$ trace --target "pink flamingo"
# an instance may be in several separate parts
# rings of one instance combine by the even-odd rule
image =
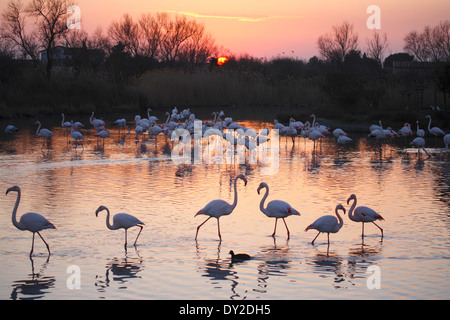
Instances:
[[[372,209],[367,207],[363,206],[356,207],[357,200],[355,194],[352,194],[347,200],[347,206],[351,200],[354,200],[348,213],[350,220],[357,222],[362,222],[362,237],[364,237],[364,223],[372,222],[376,226],[380,229],[381,233],[381,237],[383,238],[383,229],[373,221],[380,220],[385,220],[382,216]]]
[[[127,244],[127,229],[136,226],[141,228],[134,242],[134,246],[136,246],[137,241],[142,230],[145,224],[134,216],[129,214],[123,213],[119,213],[114,215],[113,220],[113,225],[110,224],[110,212],[108,208],[104,206],[99,206],[95,213],[97,218],[100,211],[107,210],[106,223],[107,227],[111,230],[115,230],[123,228],[125,231],[125,241],[124,245],[126,250]]]
[[[268,203],[266,208],[264,208],[264,203],[269,193],[269,187],[265,182],[261,182],[257,190],[259,195],[262,188],[266,188],[266,191],[260,203],[260,209],[266,216],[271,218],[275,218],[275,225],[274,230],[272,236],[273,237],[275,236],[277,224],[277,220],[280,218],[282,219],[285,225],[287,231],[288,239],[290,238],[290,233],[286,223],[285,218],[291,215],[296,215],[300,216],[300,212],[299,212],[286,202],[279,200],[273,200]]]
[[[237,180],[242,178],[246,186],[247,182],[246,178],[243,174],[239,174],[234,181],[234,201],[231,205],[225,201],[220,199],[214,200],[210,202],[202,209],[197,212],[195,216],[200,215],[206,215],[210,216],[203,222],[197,228],[195,239],[197,239],[198,233],[201,226],[208,221],[211,217],[215,217],[217,220],[218,229],[218,233],[220,241],[222,240],[220,230],[219,218],[222,216],[231,214],[237,204]]]
[[[314,242],[320,233],[327,233],[328,246],[330,244],[329,235],[331,233],[336,233],[342,228],[343,224],[343,220],[339,214],[337,210],[342,210],[345,215],[346,211],[345,208],[340,204],[338,204],[335,209],[335,213],[337,217],[330,215],[326,215],[319,218],[305,229],[306,232],[310,229],[314,229],[319,231],[315,238],[312,240],[311,244],[314,244]]]
[[[15,205],[12,214],[12,222],[14,226],[20,230],[27,230],[33,233],[32,244],[30,255],[30,259],[33,252],[34,247],[34,243],[35,233],[37,233],[45,244],[50,256],[50,250],[49,246],[39,232],[40,231],[46,229],[56,229],[56,227],[40,214],[31,212],[22,215],[18,222],[16,218],[17,211],[20,201],[21,195],[21,191],[19,186],[14,186],[6,190],[6,194],[12,191],[17,192],[17,197]]]
[[[46,140],[47,142],[47,146],[50,137],[54,136],[54,134],[49,130],[45,128],[42,128],[41,130],[41,125],[40,121],[36,121],[35,124],[36,125],[37,123],[38,127],[36,131],[36,135],[43,138],[43,143],[42,148],[44,147],[45,143]]]

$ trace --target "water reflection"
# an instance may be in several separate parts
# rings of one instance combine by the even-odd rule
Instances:
[[[108,260],[105,266],[105,275],[96,275],[95,280],[96,278],[95,285],[97,288],[98,292],[105,293],[109,287],[111,287],[114,282],[117,286],[117,289],[127,289],[133,279],[137,279],[141,278],[139,274],[144,270],[143,258],[140,256],[138,251],[136,249],[136,256],[131,256],[127,254],[123,257],[114,257]]]
[[[13,289],[11,293],[10,299],[15,300],[19,299],[22,300],[32,300],[44,298],[45,294],[49,293],[49,289],[54,288],[55,282],[55,276],[49,276],[44,274],[45,270],[49,261],[50,256],[41,266],[38,270],[35,270],[34,259],[30,257],[31,269],[31,274],[29,274],[27,279],[14,281],[12,285]]]
[[[76,246],[85,248],[83,253],[73,252],[74,258],[84,257],[86,264],[84,272],[96,275],[95,285],[83,292],[90,298],[111,296],[141,298],[143,292],[135,289],[140,286],[151,287],[156,272],[169,270],[167,278],[158,279],[165,296],[190,297],[210,298],[201,294],[213,290],[217,297],[231,299],[292,297],[290,289],[297,291],[300,299],[318,295],[329,290],[354,288],[338,293],[344,297],[357,293],[367,296],[363,283],[368,266],[376,264],[383,268],[383,280],[395,291],[401,271],[392,263],[401,264],[411,256],[423,255],[422,264],[411,272],[419,284],[427,284],[426,275],[432,273],[444,278],[446,269],[435,268],[435,262],[446,256],[449,244],[447,234],[450,203],[450,168],[448,156],[432,152],[432,158],[418,157],[416,150],[406,149],[402,142],[393,140],[379,141],[355,136],[353,144],[341,146],[331,137],[318,142],[314,150],[312,141],[298,137],[280,140],[280,163],[278,173],[262,176],[260,164],[240,163],[205,164],[174,164],[169,157],[174,145],[166,136],[136,138],[134,133],[118,135],[115,128],[111,128],[111,137],[98,146],[92,129],[84,129],[84,146],[76,146],[57,128],[49,148],[41,149],[42,142],[35,137],[35,130],[21,130],[12,140],[0,138],[0,168],[3,191],[15,184],[23,184],[24,196],[19,213],[34,210],[48,216],[60,228],[52,235],[56,252],[69,251]],[[359,238],[361,226],[345,219],[345,227],[330,245],[309,246],[311,239],[302,233],[307,224],[327,212],[338,202],[344,202],[352,192],[361,195],[362,205],[374,206],[385,218],[386,243],[380,244],[377,228],[362,243]],[[89,255],[87,243],[101,243],[100,253],[107,252],[112,240],[93,232],[93,213],[100,203],[109,203],[117,209],[142,215],[151,231],[142,235],[142,245],[136,253],[131,248],[100,263]],[[219,198],[229,201],[233,196],[233,177],[242,172],[248,179],[249,185],[241,190],[237,210],[223,223],[228,233],[222,245],[214,240],[199,243],[194,253],[192,242],[197,224],[194,215],[208,200]],[[1,280],[7,289],[2,298],[44,298],[50,290],[57,294],[60,289],[69,297],[63,280],[56,283],[54,277],[46,275],[46,262],[34,271],[33,260],[30,275],[28,264],[16,263],[17,253],[2,255],[8,264],[16,266],[15,270],[29,276],[12,276],[13,272],[3,266]],[[288,243],[282,238],[267,237],[267,222],[258,208],[261,198],[255,191],[261,180],[274,187],[274,192],[294,206],[298,204],[302,217],[288,225],[295,237]],[[233,264],[227,252],[237,247],[252,254],[253,260]],[[3,236],[0,240],[5,243],[13,231],[7,216],[0,226]],[[0,198],[2,210],[9,213],[12,205],[10,199]],[[65,258],[51,264],[53,269],[65,270]],[[157,251],[159,258],[152,260],[152,268],[145,268],[145,257],[154,256]],[[257,128],[260,122],[244,121],[243,126]],[[309,289],[302,292],[295,285],[309,283]],[[193,293],[188,290],[193,280],[199,290]],[[14,281],[11,295],[9,290],[10,278],[26,279]],[[29,245],[27,239],[18,239],[18,245]],[[217,227],[213,224],[208,231],[215,236]],[[407,287],[403,291],[414,291]]]
[[[229,297],[231,299],[246,299],[237,292],[237,287],[239,284],[239,277],[237,272],[233,268],[233,263],[229,260],[222,260],[220,257],[221,243],[219,242],[215,258],[205,258],[201,263],[198,268],[202,275],[200,276],[209,278],[210,282],[214,287],[221,288],[225,287],[228,283],[231,293]],[[202,253],[202,250],[196,241],[197,250],[197,254],[198,258]]]
[[[257,267],[258,272],[257,283],[258,288],[253,290],[260,293],[266,293],[269,289],[270,277],[274,276],[277,277],[282,277],[287,275],[286,271],[291,268],[290,263],[291,263],[290,252],[287,239],[284,245],[277,245],[276,239],[273,237],[273,245],[265,245],[260,248],[260,254],[257,260],[261,260]]]

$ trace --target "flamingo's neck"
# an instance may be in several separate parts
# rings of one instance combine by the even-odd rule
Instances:
[[[356,206],[356,202],[357,202],[356,198],[351,199],[353,200],[353,202],[348,213],[348,215],[350,219],[354,217],[353,214],[353,212]]]
[[[19,189],[17,196],[14,208],[12,214],[12,222],[15,227],[21,230],[23,230],[23,226],[17,221],[16,217],[17,211],[20,201],[21,196],[21,192]]]
[[[36,135],[39,135],[40,130],[41,126],[41,124],[38,120],[38,127],[36,131]]]
[[[340,229],[343,225],[343,220],[341,216],[340,216],[338,211],[339,209],[340,208],[336,208],[335,211],[336,215],[338,219],[339,223],[338,224]]]
[[[260,210],[265,213],[266,212],[266,208],[264,208],[264,203],[266,199],[268,196],[269,190],[268,186],[265,186],[266,190],[264,195],[260,203]]]
[[[113,230],[118,229],[115,226],[110,224],[110,212],[108,208],[106,208],[107,213],[106,220],[106,224],[108,228],[108,229]]]
[[[234,200],[232,206],[233,210],[236,207],[237,203],[237,183],[238,177],[236,177],[234,183]]]

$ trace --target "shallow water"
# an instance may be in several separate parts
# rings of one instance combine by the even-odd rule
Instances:
[[[10,220],[16,197],[14,192],[0,197],[0,299],[7,299],[351,299],[449,299],[449,245],[450,163],[448,157],[440,155],[441,141],[427,140],[432,158],[418,157],[415,149],[407,148],[408,139],[378,141],[353,135],[354,144],[338,147],[334,138],[325,138],[313,151],[313,143],[300,138],[279,140],[279,167],[275,174],[263,176],[260,164],[174,164],[170,155],[172,144],[163,134],[137,142],[133,132],[121,139],[116,128],[111,128],[111,137],[97,143],[93,129],[81,130],[86,138],[83,146],[74,147],[61,127],[50,128],[55,134],[49,145],[42,148],[42,141],[36,137],[33,123],[26,123],[10,142],[2,130],[0,155],[1,191],[18,184],[23,192],[17,218],[26,212],[37,212],[47,217],[58,229],[41,231],[53,252],[49,257],[42,241],[37,236],[33,258],[29,258],[32,233],[15,229]],[[374,209],[386,219],[377,223],[385,230],[382,242],[379,229],[372,224],[365,224],[365,240],[361,240],[361,225],[344,216],[344,227],[336,234],[331,234],[328,248],[326,234],[320,234],[314,245],[310,243],[318,232],[304,229],[321,215],[334,214],[334,209],[339,202],[349,209],[346,200],[353,192],[358,196],[358,203]],[[268,201],[278,199],[286,201],[301,212],[301,216],[291,216],[286,219],[291,235],[288,240],[284,224],[279,220],[276,237],[271,237],[275,222],[259,211],[261,196],[255,191],[262,180],[270,186]],[[237,181],[238,203],[233,213],[220,219],[222,242],[218,240],[216,219],[211,219],[200,229],[197,242],[195,238],[196,227],[208,217],[194,215],[211,200],[220,198],[231,203],[234,197],[233,180],[240,172],[246,175],[249,184]],[[127,249],[124,249],[124,230],[111,231],[106,228],[104,211],[96,219],[95,210],[101,205],[107,206],[112,214],[123,212],[133,214],[146,224],[135,248],[132,244],[139,229],[129,229]],[[231,263],[229,250],[249,253],[253,259],[238,263]],[[241,125],[257,129],[272,125],[257,121],[240,121]],[[75,283],[73,270],[79,271],[79,288],[70,289]]]

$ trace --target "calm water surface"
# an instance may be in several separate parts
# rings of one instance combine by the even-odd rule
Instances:
[[[41,240],[37,236],[33,258],[29,259],[32,233],[15,229],[10,220],[17,194],[0,195],[0,299],[348,299],[450,299],[449,262],[450,160],[438,152],[443,142],[427,141],[432,158],[417,157],[416,150],[407,148],[410,139],[401,138],[391,141],[377,141],[354,135],[354,144],[338,147],[334,138],[325,138],[313,153],[313,142],[296,137],[295,146],[291,139],[280,138],[279,171],[272,175],[263,175],[259,164],[174,164],[169,154],[173,144],[163,135],[137,143],[133,131],[123,139],[115,128],[111,129],[111,136],[98,146],[93,129],[81,130],[86,138],[83,148],[74,148],[55,119],[42,124],[55,133],[50,145],[41,149],[42,141],[36,137],[32,121],[26,121],[11,142],[2,129],[0,151],[1,192],[14,185],[22,187],[22,197],[17,218],[26,212],[38,212],[47,217],[58,229],[41,231],[53,251],[49,258]],[[358,196],[358,204],[372,207],[386,219],[378,224],[383,227],[385,236],[381,242],[378,228],[371,224],[366,225],[364,242],[360,237],[361,225],[344,216],[344,225],[339,233],[330,235],[331,245],[327,247],[326,234],[320,235],[314,245],[310,243],[316,234],[316,230],[304,231],[307,226],[320,216],[333,213],[339,202],[349,209],[345,201],[353,192]],[[198,240],[194,240],[196,228],[206,217],[193,215],[211,200],[220,199],[233,202],[233,180],[240,173],[246,174],[248,185],[238,182],[238,203],[233,213],[220,219],[222,242],[218,241],[216,219],[211,219],[200,229]],[[255,191],[262,180],[270,186],[269,200],[285,200],[302,213],[286,218],[292,237],[287,239],[285,227],[280,220],[275,238],[271,237],[275,223],[259,211],[261,196]],[[145,225],[136,247],[131,245],[138,232],[137,228],[128,230],[129,246],[124,250],[124,230],[112,231],[106,228],[104,211],[96,219],[95,212],[99,205],[106,205],[113,214],[123,212],[137,216]],[[66,270],[74,264],[80,271],[80,289],[69,289],[66,282],[72,274]],[[253,259],[240,263],[231,263],[229,250],[249,253]],[[370,289],[367,284],[374,266],[379,271],[380,289]],[[273,126],[264,122],[244,121],[240,124],[256,129]]]

